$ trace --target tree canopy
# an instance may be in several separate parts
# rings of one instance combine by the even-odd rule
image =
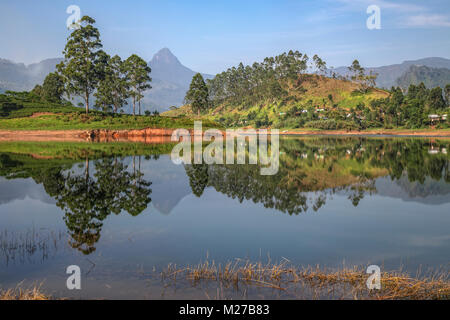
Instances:
[[[125,60],[124,65],[124,69],[127,76],[128,82],[130,89],[129,94],[132,98],[133,102],[133,115],[135,115],[135,108],[136,102],[138,102],[139,108],[139,116],[141,113],[141,100],[143,97],[143,92],[151,88],[150,82],[152,80],[150,76],[151,69],[145,61],[140,57],[134,54]]]
[[[200,113],[208,108],[209,102],[209,96],[208,89],[206,85],[202,75],[198,72],[193,78],[191,82],[190,87],[186,94],[185,98],[185,102],[191,105],[192,111],[200,116]]]

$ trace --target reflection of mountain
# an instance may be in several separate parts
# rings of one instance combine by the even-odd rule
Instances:
[[[293,215],[312,209],[316,211],[335,193],[345,194],[356,207],[363,197],[374,192],[406,199],[419,199],[441,203],[448,197],[450,186],[450,164],[448,154],[432,154],[428,152],[431,143],[438,149],[449,149],[448,141],[436,139],[431,142],[425,139],[382,139],[358,137],[326,137],[290,138],[281,139],[280,150],[280,170],[275,176],[261,176],[259,165],[212,165],[200,164],[180,166],[174,165],[167,154],[172,149],[161,145],[154,146],[142,144],[123,144],[119,150],[112,148],[115,144],[99,145],[102,155],[91,149],[98,145],[91,145],[86,150],[78,146],[72,148],[65,146],[62,153],[57,144],[33,144],[33,153],[41,154],[40,147],[50,154],[56,154],[55,158],[40,159],[24,154],[28,145],[20,144],[19,148],[8,144],[4,147],[14,152],[0,154],[0,175],[10,179],[31,178],[37,183],[43,185],[50,196],[59,197],[67,184],[65,176],[68,169],[88,155],[104,159],[91,161],[96,170],[90,170],[89,181],[92,185],[83,186],[81,177],[86,166],[83,162],[81,169],[73,172],[81,178],[72,181],[76,186],[94,190],[99,197],[118,195],[116,187],[121,186],[130,195],[139,190],[126,183],[126,169],[144,174],[144,179],[152,182],[152,206],[162,213],[167,215],[190,192],[200,198],[207,187],[212,187],[217,191],[240,201],[249,200]],[[129,200],[111,205],[118,199],[112,198],[110,204],[100,204],[100,208],[116,208],[126,205],[130,212],[137,212],[146,206],[132,207]],[[95,179],[99,169],[103,172],[100,186]],[[139,155],[124,158],[116,156],[134,153]],[[77,203],[71,201],[72,209],[76,209]],[[380,179],[386,176],[393,180]],[[87,198],[90,202],[98,200]]]
[[[393,184],[390,178],[381,178],[376,181],[376,187],[380,195],[389,197],[398,198],[406,201],[410,201],[428,204],[433,204],[438,205],[450,202],[450,184],[446,182],[442,179],[438,181],[434,180],[429,177],[428,176],[423,184],[417,181],[411,182],[409,181],[407,176],[403,175],[400,179],[395,180]]]
[[[189,181],[185,173],[183,166],[178,166],[172,163],[168,155],[163,155],[160,160],[142,161],[141,170],[144,174],[145,178],[152,181],[152,203],[153,207],[163,214],[169,214],[178,204],[183,198],[192,192],[189,186]]]
[[[8,180],[0,176],[0,204],[5,204],[17,200],[22,200],[28,197],[29,198],[41,201],[45,203],[51,204],[55,204],[57,202],[50,197],[42,186],[38,185],[33,181],[29,179],[24,179]]]

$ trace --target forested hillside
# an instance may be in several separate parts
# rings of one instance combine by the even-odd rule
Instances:
[[[348,77],[342,77],[326,69],[326,62],[316,55],[312,59],[296,50],[273,57],[265,58],[263,62],[245,66],[242,63],[219,74],[214,78],[205,82],[200,74],[195,75],[186,98],[187,106],[165,113],[173,116],[197,114],[217,121],[227,127],[244,127],[299,128],[360,130],[372,128],[421,128],[431,125],[446,128],[449,124],[446,116],[449,100],[450,85],[443,89],[439,87],[428,89],[422,82],[419,86],[412,85],[406,90],[392,87],[390,91],[375,88],[377,75],[372,72],[367,72],[356,59],[348,69]],[[432,123],[429,118],[430,114],[437,115],[436,121]]]
[[[397,79],[397,85],[406,90],[411,84],[418,85],[423,82],[427,88],[433,88],[438,86],[443,88],[450,83],[450,69],[444,68],[432,68],[425,66],[411,66],[404,74]]]

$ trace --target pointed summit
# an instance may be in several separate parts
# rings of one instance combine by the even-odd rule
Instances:
[[[163,48],[156,53],[153,57],[149,64],[152,70],[152,77],[157,79],[172,83],[174,83],[184,86],[182,87],[188,86],[195,72],[184,66],[181,63],[176,56],[173,55],[171,51],[167,48]]]
[[[177,57],[167,48],[163,48],[157,52],[153,57],[150,63],[153,64],[177,64],[181,65],[181,64]]]

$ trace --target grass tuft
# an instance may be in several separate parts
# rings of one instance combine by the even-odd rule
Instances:
[[[252,262],[238,259],[233,262],[228,262],[224,264],[218,264],[213,261],[207,261],[194,265],[180,268],[170,263],[161,274],[162,280],[167,282],[171,285],[175,285],[177,281],[186,280],[194,287],[198,286],[204,282],[217,282],[217,288],[240,290],[243,286],[248,290],[253,287],[268,288],[283,291],[288,298],[323,299],[343,299],[408,300],[450,300],[450,284],[447,272],[435,273],[429,276],[417,277],[412,277],[402,272],[383,272],[381,276],[381,290],[368,290],[366,283],[369,276],[363,267],[345,268],[337,270],[329,270],[318,266],[314,267],[298,267],[293,265],[287,260],[277,263]]]

